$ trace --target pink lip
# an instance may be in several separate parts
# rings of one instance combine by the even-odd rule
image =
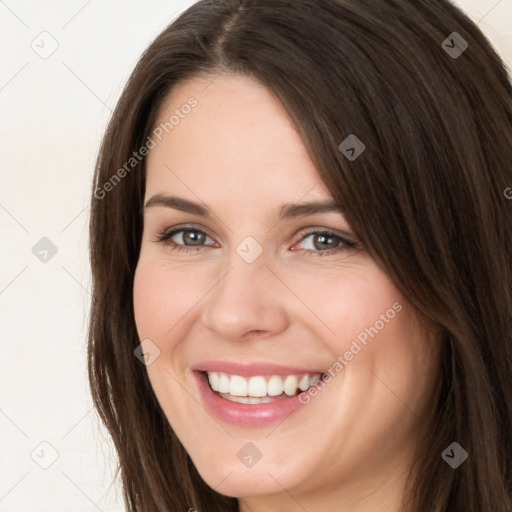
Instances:
[[[304,405],[299,399],[300,394],[295,396],[278,400],[264,404],[242,404],[224,399],[212,390],[207,382],[206,374],[199,371],[194,371],[193,373],[197,380],[200,392],[204,402],[207,408],[214,417],[223,422],[245,427],[265,427],[281,421]]]
[[[205,361],[190,368],[196,371],[209,371],[222,372],[231,375],[237,375],[245,377],[272,375],[279,375],[286,376],[288,375],[321,374],[325,372],[322,370],[316,370],[300,368],[294,368],[281,366],[268,363],[261,363],[245,364],[226,361]]]

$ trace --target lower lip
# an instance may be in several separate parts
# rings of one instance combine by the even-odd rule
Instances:
[[[227,400],[221,397],[212,390],[206,381],[204,372],[194,371],[202,397],[207,408],[217,419],[226,423],[247,427],[263,427],[271,425],[281,421],[304,405],[299,399],[300,394],[287,398],[280,399],[273,402],[262,404],[243,404]]]

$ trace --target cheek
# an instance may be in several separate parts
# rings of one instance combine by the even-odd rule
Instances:
[[[160,355],[146,368],[151,385],[161,406],[165,411],[166,415],[174,426],[176,422],[190,414],[187,407],[189,401],[183,393],[183,389],[176,379],[183,369],[180,364],[183,359],[180,357],[183,346],[179,341],[186,336],[192,308],[198,299],[198,290],[191,285],[197,282],[190,278],[190,271],[178,266],[171,269],[160,261],[149,259],[140,259],[134,276],[133,295],[135,321],[140,341],[148,339],[158,346]],[[176,365],[170,364],[171,358],[177,361]]]
[[[192,309],[201,293],[201,283],[191,277],[190,270],[178,267],[170,269],[157,262],[140,262],[135,272],[133,292],[134,312],[139,337],[146,338],[164,339],[169,330],[175,326],[186,313]]]
[[[368,267],[348,268],[314,276],[299,275],[294,278],[295,285],[294,290],[299,298],[306,304],[312,313],[310,327],[318,333],[323,332],[322,339],[337,354],[341,354],[350,349],[353,340],[359,340],[363,346],[377,332],[389,330],[389,326],[401,313],[403,298],[394,285],[377,267]],[[303,314],[298,318],[304,318]]]
[[[159,309],[164,306],[161,301],[165,284],[160,281],[157,274],[150,267],[139,264],[135,272],[133,292],[134,312],[137,329],[140,339],[147,338],[153,338],[155,330],[159,324],[161,316]]]

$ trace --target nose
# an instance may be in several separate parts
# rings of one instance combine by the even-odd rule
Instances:
[[[205,327],[214,332],[221,339],[233,341],[249,338],[256,334],[260,336],[267,335],[277,335],[285,330],[289,323],[286,305],[286,292],[283,285],[276,277],[274,272],[269,269],[264,253],[250,264],[245,261],[234,251],[232,257],[228,258],[219,279],[205,298],[202,313],[202,322]]]

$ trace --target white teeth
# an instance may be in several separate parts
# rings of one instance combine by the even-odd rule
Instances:
[[[220,377],[218,373],[216,372],[209,372],[208,375],[208,379],[212,389],[217,390],[219,389],[219,385]]]
[[[321,378],[321,374],[317,374],[311,377],[309,387],[311,387],[317,383],[320,379]]]
[[[310,381],[308,375],[306,375],[302,377],[299,382],[298,385],[301,391],[304,391],[308,389]]]
[[[274,375],[269,380],[267,384],[267,394],[270,396],[277,396],[282,394],[284,390],[284,385],[283,380],[280,376]]]
[[[289,396],[294,396],[296,393],[298,385],[298,380],[296,376],[292,375],[286,377],[286,379],[284,383],[284,392]]]
[[[265,379],[262,377],[258,376],[250,378],[248,388],[248,395],[252,397],[262,397],[267,395],[267,385]]]
[[[279,399],[274,398],[267,396],[259,398],[257,397],[242,397],[232,396],[229,394],[221,394],[220,396],[225,399],[234,402],[245,404],[253,404],[268,403]]]
[[[229,393],[230,391],[230,380],[228,376],[226,374],[220,373],[219,377],[219,381],[218,388],[216,391],[223,393]],[[211,388],[214,389],[215,391],[215,388]]]
[[[235,375],[231,376],[229,394],[233,396],[247,396],[248,387],[248,383],[246,379],[240,376]]]
[[[220,372],[207,372],[208,378],[211,388],[215,391],[220,393],[223,397],[234,402],[255,404],[260,403],[266,403],[274,400],[270,397],[287,396],[294,396],[299,392],[306,390],[315,384],[320,380],[322,374],[307,374],[302,376],[290,375],[283,377],[274,374],[270,378],[262,376],[257,376],[246,378],[236,375],[230,375]]]

